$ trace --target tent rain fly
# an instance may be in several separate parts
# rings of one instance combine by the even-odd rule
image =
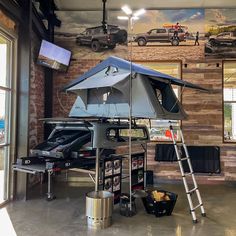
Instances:
[[[130,72],[130,62],[116,57],[110,57],[99,64],[80,77],[71,82],[64,90],[76,93],[78,96],[69,114],[70,117],[95,117],[118,118],[129,118],[129,98],[130,90],[129,86]],[[207,90],[198,86],[173,77],[156,71],[134,63],[132,63],[132,118],[138,118],[161,119],[181,120],[187,117],[171,86],[172,84],[206,91]]]

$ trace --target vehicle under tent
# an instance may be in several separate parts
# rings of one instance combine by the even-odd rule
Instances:
[[[182,120],[188,117],[173,90],[172,85],[206,91],[206,89],[193,84],[156,71],[134,63],[115,57],[110,57],[105,60],[63,88],[63,92],[71,92],[77,94],[77,98],[70,111],[69,118],[63,119],[46,119],[45,121],[54,125],[55,127],[47,140],[35,147],[31,152],[30,156],[17,159],[17,163],[12,166],[14,170],[33,174],[40,173],[48,173],[48,190],[47,197],[50,201],[54,196],[51,190],[51,175],[55,172],[65,169],[77,168],[82,172],[95,175],[95,191],[99,190],[100,171],[101,163],[104,159],[109,158],[115,154],[115,148],[122,145],[127,146],[131,140],[133,144],[141,144],[143,148],[145,157],[144,166],[144,188],[146,179],[146,145],[149,140],[148,127],[136,124],[136,120],[141,119],[149,119]],[[138,130],[132,138],[128,137],[132,130]],[[126,133],[121,131],[126,129]],[[131,170],[129,174],[131,177]]]

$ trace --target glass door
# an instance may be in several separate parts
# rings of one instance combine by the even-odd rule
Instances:
[[[12,90],[11,86],[12,54],[12,41],[2,34],[0,30],[0,204],[1,204],[8,200],[9,196],[9,162],[10,164],[9,155],[9,150],[11,142],[10,141],[10,122],[11,100]]]

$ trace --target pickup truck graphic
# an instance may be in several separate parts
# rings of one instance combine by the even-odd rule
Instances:
[[[101,26],[86,28],[85,31],[77,35],[76,40],[76,44],[79,45],[86,45],[91,47],[91,48],[94,52],[98,52],[103,48],[107,47],[109,49],[113,49],[115,48],[117,44],[122,44],[126,43],[127,39],[127,31],[123,29],[121,29],[117,26],[113,25],[108,25],[107,28],[107,33],[104,33],[103,27]]]
[[[134,41],[138,43],[139,46],[144,46],[149,42],[169,43],[174,46],[178,46],[180,42],[185,41],[186,41],[186,34],[183,29],[179,28],[177,36],[175,35],[174,34],[174,29],[162,28],[158,28],[156,29],[152,29],[145,33],[137,34]]]
[[[230,45],[235,46],[236,48],[236,32],[223,32],[217,35],[214,35],[210,36],[209,41],[209,43],[213,46]]]

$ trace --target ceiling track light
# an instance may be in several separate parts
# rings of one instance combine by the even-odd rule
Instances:
[[[134,12],[133,16],[136,17],[143,15],[146,11],[146,10],[142,8],[143,9],[140,9],[135,12]]]
[[[120,20],[128,20],[130,18],[127,16],[118,16],[117,18]]]
[[[133,12],[132,11],[128,5],[123,5],[125,6],[121,7],[122,11],[124,11],[124,13],[128,15],[132,15]]]
[[[131,9],[128,5],[125,5],[121,7],[122,11],[128,16],[118,16],[117,18],[120,20],[137,20],[139,19],[139,15],[140,16],[146,12],[147,11],[143,8],[138,10],[134,12]]]

